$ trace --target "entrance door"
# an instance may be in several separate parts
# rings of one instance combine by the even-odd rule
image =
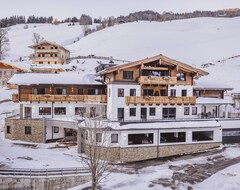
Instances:
[[[141,119],[146,120],[147,118],[147,108],[141,108]]]
[[[118,114],[117,112],[118,116],[118,120],[124,120],[124,108],[118,108]]]
[[[30,107],[25,107],[24,110],[25,119],[30,118],[32,118],[32,108]]]

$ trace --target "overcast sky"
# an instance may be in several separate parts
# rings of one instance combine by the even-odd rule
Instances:
[[[131,12],[146,10],[152,10],[161,13],[164,11],[183,12],[189,12],[195,10],[215,10],[227,8],[240,8],[240,0],[84,0],[28,0],[0,0],[0,18],[7,17],[13,15],[22,15],[27,16],[31,15],[42,16],[53,16],[54,18],[63,19],[69,17],[75,16],[79,17],[83,13],[91,15],[93,17],[97,17],[101,16],[103,17],[125,15],[129,14]]]

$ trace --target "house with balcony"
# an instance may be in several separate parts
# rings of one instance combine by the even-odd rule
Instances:
[[[12,98],[13,102],[18,103],[20,111],[19,115],[6,119],[5,123],[6,127],[6,131],[5,136],[7,139],[28,141],[37,142],[46,142],[61,139],[72,139],[76,138],[77,125],[76,121],[80,118],[85,117],[95,117],[106,112],[107,99],[106,92],[106,86],[100,82],[95,80],[95,75],[87,75],[83,76],[79,74],[69,73],[48,74],[38,73],[29,73],[25,74],[15,74],[8,83],[18,85],[18,94],[13,94]]]
[[[70,58],[70,51],[58,44],[52,42],[46,41],[42,41],[37,44],[35,44],[31,46],[28,46],[34,50],[34,53],[32,57],[32,63],[35,64],[62,64],[67,61],[66,60]]]
[[[222,142],[222,131],[220,123],[213,117],[201,117],[206,106],[206,112],[217,105],[220,108],[211,114],[216,117],[226,114],[228,109],[219,109],[232,103],[224,100],[224,91],[231,89],[225,87],[217,88],[197,85],[196,82],[209,73],[165,56],[160,55],[121,65],[109,67],[99,71],[96,75],[90,74],[84,76],[72,73],[44,74],[37,73],[15,75],[9,82],[13,84],[17,84],[19,93],[13,95],[13,101],[20,104],[20,115],[16,118],[7,118],[5,124],[5,137],[10,139],[40,142],[45,142],[73,137],[78,139],[78,151],[88,154],[91,146],[88,140],[91,139],[91,127],[82,122],[87,118],[93,121],[100,117],[105,127],[96,130],[94,134],[99,150],[105,155],[109,154],[108,159],[112,161],[119,161],[126,162],[150,159],[194,152],[218,147]],[[100,143],[104,141],[109,143],[105,145]],[[204,102],[205,98],[212,99]]]

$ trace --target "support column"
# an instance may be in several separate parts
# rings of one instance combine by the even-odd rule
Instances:
[[[229,118],[228,117],[227,105],[225,105],[225,118]]]

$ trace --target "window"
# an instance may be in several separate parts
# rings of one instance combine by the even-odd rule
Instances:
[[[27,135],[31,135],[31,127],[29,126],[25,126],[25,134]]]
[[[102,133],[96,133],[96,142],[100,142],[98,143],[102,142]]]
[[[84,95],[84,90],[82,89],[78,89],[78,95]]]
[[[136,96],[136,89],[130,89],[130,96]]]
[[[118,118],[118,120],[123,120],[124,118],[124,108],[117,108]]]
[[[184,107],[184,115],[189,115],[189,112],[190,108],[188,107]]]
[[[88,95],[96,95],[96,90],[94,89],[88,89]]]
[[[88,137],[89,135],[87,130],[85,133],[85,139],[88,140]]]
[[[54,114],[57,115],[66,115],[66,108],[64,107],[55,107],[54,110]]]
[[[166,90],[165,89],[161,89],[160,92],[161,97],[162,96],[166,96]]]
[[[55,54],[55,57],[57,57],[57,54]]]
[[[50,57],[53,57],[53,54],[50,54]]]
[[[163,113],[162,117],[164,118],[162,119],[175,119],[176,117],[176,108],[163,108],[163,112],[161,113]]]
[[[49,64],[50,64],[49,60],[48,63]]]
[[[156,108],[152,107],[150,107],[149,110],[149,115],[151,116],[155,116],[156,114]]]
[[[86,112],[86,107],[75,107],[75,115],[79,115],[79,116],[83,117]]]
[[[111,134],[111,143],[118,143],[118,134]]]
[[[53,49],[53,47],[50,48]]]
[[[192,107],[192,115],[197,115],[197,107]]]
[[[186,74],[184,73],[177,73],[177,80],[184,81],[186,80]]]
[[[51,107],[39,107],[39,115],[51,115]]]
[[[195,91],[195,95],[197,99],[200,95],[200,91]]]
[[[35,88],[34,90],[34,94],[45,94],[45,88]]]
[[[118,97],[124,97],[124,89],[122,88],[118,88]]]
[[[54,126],[54,131],[53,129],[54,133],[59,133],[59,127]]]
[[[187,91],[188,90],[184,89],[182,91],[182,96],[187,96]]]
[[[133,71],[123,71],[123,79],[132,80],[133,80]]]
[[[11,126],[7,126],[6,131],[7,134],[10,134],[11,132]]]
[[[129,111],[130,115],[131,116],[136,116],[136,108],[130,108],[130,113]]]
[[[153,90],[151,89],[144,89],[143,92],[143,96],[153,96]]]
[[[213,140],[213,131],[195,131],[197,132],[193,132],[192,135],[192,140],[193,142],[198,141],[209,141]]]
[[[56,88],[56,94],[59,95],[66,95],[66,89],[62,88]]]
[[[175,97],[176,95],[176,89],[171,89],[170,92],[170,96]]]
[[[147,133],[145,134],[128,134],[128,145],[132,145],[147,144],[153,144],[153,133]]]
[[[160,133],[160,143],[172,143],[181,142],[185,142],[186,140],[186,133],[184,132],[172,132],[170,133]]]
[[[90,117],[96,117],[97,115],[96,111],[96,107],[90,107]]]

